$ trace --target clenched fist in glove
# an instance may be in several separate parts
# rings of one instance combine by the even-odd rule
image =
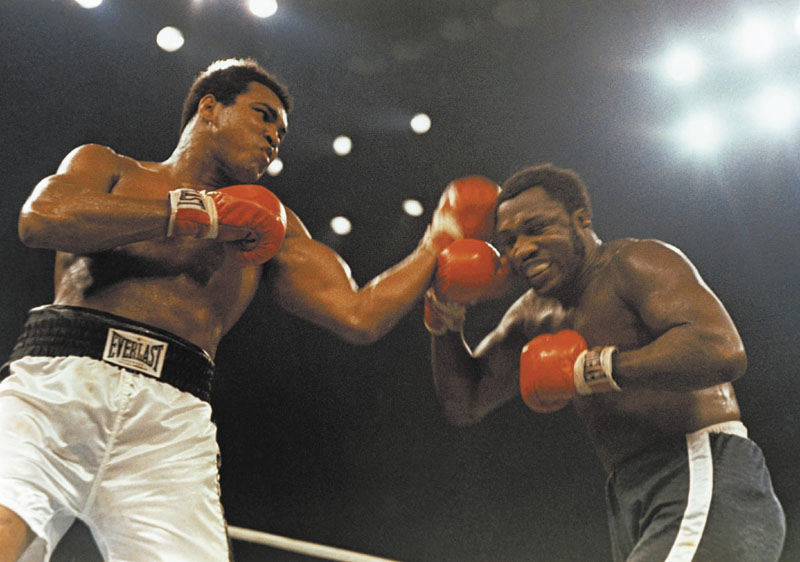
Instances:
[[[213,239],[223,242],[236,242],[240,248],[238,259],[243,265],[260,264],[272,258],[280,249],[286,233],[286,210],[275,195],[261,185],[236,185],[213,191],[201,191],[185,188],[174,190],[169,193],[170,217],[167,232],[167,237],[180,236]]]
[[[496,249],[484,241],[468,238],[452,242],[439,254],[436,273],[432,287],[425,296],[425,324],[429,331],[435,335],[442,335],[448,331],[461,331],[465,317],[466,305],[491,298],[497,298],[509,285],[507,281],[510,269],[500,257]]]
[[[540,412],[551,412],[564,407],[574,395],[586,395],[601,392],[621,390],[612,377],[612,356],[617,347],[597,347],[589,350],[583,337],[575,331],[563,330],[555,334],[542,334],[531,340],[522,350],[520,360],[520,388],[523,399],[530,408]]]
[[[431,242],[435,251],[440,252],[452,242],[464,238],[475,238],[487,240],[493,235],[495,204],[500,188],[496,183],[482,176],[470,176],[453,180],[445,189],[434,212],[429,232]]]

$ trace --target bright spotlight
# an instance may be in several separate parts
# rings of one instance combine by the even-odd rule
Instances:
[[[249,0],[248,7],[252,14],[261,18],[267,18],[273,15],[277,12],[278,6],[276,0]]]
[[[411,216],[416,217],[421,216],[424,210],[422,204],[417,200],[412,199],[408,199],[403,202],[402,206],[405,213]]]
[[[765,18],[753,16],[742,23],[735,37],[737,49],[749,60],[762,60],[769,56],[775,49],[775,31],[771,22]]]
[[[430,130],[431,126],[431,119],[427,114],[423,113],[418,113],[411,119],[410,124],[412,131],[418,134],[422,134],[426,133]]]
[[[350,138],[344,135],[336,137],[333,143],[333,148],[335,153],[340,156],[344,156],[349,154],[352,149],[352,142]]]
[[[710,113],[701,111],[697,111],[686,118],[678,127],[678,136],[680,141],[689,149],[694,152],[703,153],[707,153],[713,151],[721,142],[723,135],[723,131],[722,124],[716,116]]]
[[[695,81],[701,73],[703,64],[699,53],[690,47],[682,46],[673,48],[667,55],[665,64],[667,73],[673,80],[679,83],[690,83]]]
[[[796,124],[800,115],[800,101],[797,93],[788,88],[780,86],[771,86],[762,91],[753,102],[752,108],[754,117],[763,127],[776,132],[787,131]]]
[[[279,158],[275,158],[269,165],[267,169],[267,173],[271,176],[276,176],[280,174],[284,166],[282,160]]]
[[[87,9],[92,9],[97,7],[102,4],[102,0],[74,0],[80,6]]]
[[[176,51],[182,47],[184,43],[184,38],[182,32],[178,29],[172,26],[168,26],[161,29],[157,34],[156,41],[159,47],[163,50],[168,52],[172,52]]]
[[[352,225],[349,219],[342,216],[338,216],[331,219],[330,224],[331,229],[338,235],[345,235],[350,233],[352,229]]]

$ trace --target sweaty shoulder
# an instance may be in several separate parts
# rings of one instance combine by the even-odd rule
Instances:
[[[103,175],[112,179],[106,187],[110,189],[116,179],[127,173],[140,168],[141,164],[132,158],[119,154],[109,147],[97,144],[86,144],[75,148],[65,157],[58,169],[58,174],[91,176],[95,177]]]
[[[694,276],[697,272],[688,259],[678,248],[662,241],[653,239],[622,239],[607,244],[607,249],[610,253],[609,265],[614,275],[618,287],[624,292],[638,289],[643,289],[649,286],[648,280],[657,281],[661,284],[671,279],[676,280],[686,274]]]

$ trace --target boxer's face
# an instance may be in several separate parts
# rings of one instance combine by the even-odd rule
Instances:
[[[582,227],[578,211],[571,217],[561,203],[552,199],[543,188],[533,187],[500,204],[497,213],[496,241],[500,250],[509,258],[512,266],[519,275],[525,278],[530,286],[540,295],[553,294],[574,280],[581,268],[585,254],[585,245],[580,231]]]
[[[279,146],[287,131],[288,123],[287,112],[277,95],[270,88],[254,81],[246,91],[238,95],[234,103],[229,106],[218,105],[215,111],[216,139],[218,148],[219,164],[223,167],[225,175],[240,183],[253,183],[265,173],[268,166],[277,156]]]

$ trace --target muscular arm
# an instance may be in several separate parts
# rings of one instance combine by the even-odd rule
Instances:
[[[526,341],[522,326],[523,296],[507,312],[497,327],[481,341],[473,352],[458,332],[449,332],[442,336],[431,336],[431,356],[435,390],[448,421],[456,425],[469,425],[477,422],[490,412],[519,394],[519,354]]]
[[[39,182],[22,208],[18,225],[20,239],[28,246],[77,253],[97,252],[122,245],[164,236],[169,214],[167,199],[147,199],[111,195],[111,190],[123,172],[126,160],[109,149],[98,145],[85,145],[75,149],[63,160],[56,173]]]
[[[279,304],[288,312],[322,327],[350,343],[365,344],[374,342],[390,331],[418,300],[430,283],[436,262],[435,253],[422,243],[405,259],[374,278],[362,287],[358,287],[350,272],[350,268],[338,254],[320,242],[313,240],[295,214],[289,211],[287,237],[280,251],[270,265],[266,278]]]
[[[656,241],[642,241],[625,250],[619,264],[617,289],[624,301],[635,310],[646,327],[655,337],[652,342],[642,347],[615,354],[613,369],[614,377],[622,388],[637,387],[676,391],[690,391],[709,387],[734,380],[743,374],[746,368],[746,356],[742,342],[735,326],[722,304],[704,282],[688,259],[675,248]]]

